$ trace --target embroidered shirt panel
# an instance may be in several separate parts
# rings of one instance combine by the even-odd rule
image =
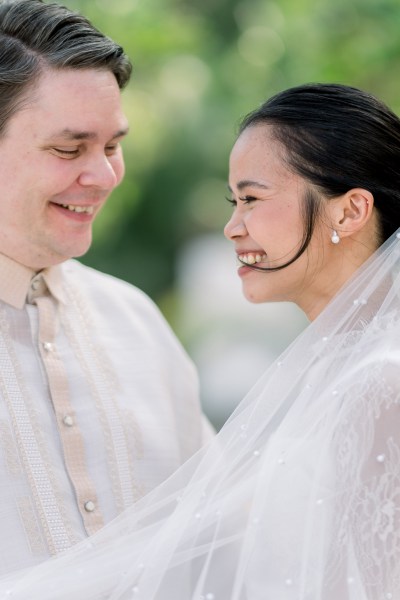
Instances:
[[[205,436],[197,398],[197,381],[193,367],[150,300],[133,287],[96,272],[73,261],[36,273],[0,255],[0,473],[2,484],[0,494],[0,528],[3,540],[0,544],[0,573],[35,564],[91,534],[167,477],[200,446]]]

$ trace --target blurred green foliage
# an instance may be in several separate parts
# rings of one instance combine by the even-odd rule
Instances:
[[[125,181],[114,194],[96,223],[94,243],[84,262],[134,283],[143,289],[159,303],[169,319],[173,322],[172,306],[175,258],[187,239],[202,232],[221,230],[230,211],[225,201],[228,157],[239,119],[273,93],[290,86],[311,81],[335,81],[357,86],[373,92],[389,104],[396,112],[400,112],[400,0],[66,0],[67,5],[84,13],[102,30],[122,44],[134,63],[133,80],[123,95],[125,109],[131,124],[131,134],[124,143],[127,171]]]

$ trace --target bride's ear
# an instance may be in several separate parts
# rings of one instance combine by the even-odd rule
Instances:
[[[341,239],[352,235],[362,230],[367,224],[371,218],[374,202],[374,197],[369,191],[362,188],[355,188],[350,190],[345,194],[333,200],[331,207],[331,218],[332,228],[339,233]]]

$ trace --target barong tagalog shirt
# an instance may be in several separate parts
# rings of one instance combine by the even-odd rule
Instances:
[[[74,259],[37,273],[0,254],[0,574],[34,565],[60,552],[98,530],[123,510],[170,475],[210,437],[211,429],[199,410],[196,370],[156,307],[141,291],[124,282],[84,266]]]

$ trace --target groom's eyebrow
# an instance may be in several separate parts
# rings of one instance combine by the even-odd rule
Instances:
[[[96,132],[88,131],[75,130],[67,128],[59,132],[54,133],[50,138],[62,138],[68,141],[93,140],[97,140],[98,136]],[[110,139],[111,140],[115,140],[123,137],[128,134],[129,129],[128,127],[119,130],[114,133]]]

